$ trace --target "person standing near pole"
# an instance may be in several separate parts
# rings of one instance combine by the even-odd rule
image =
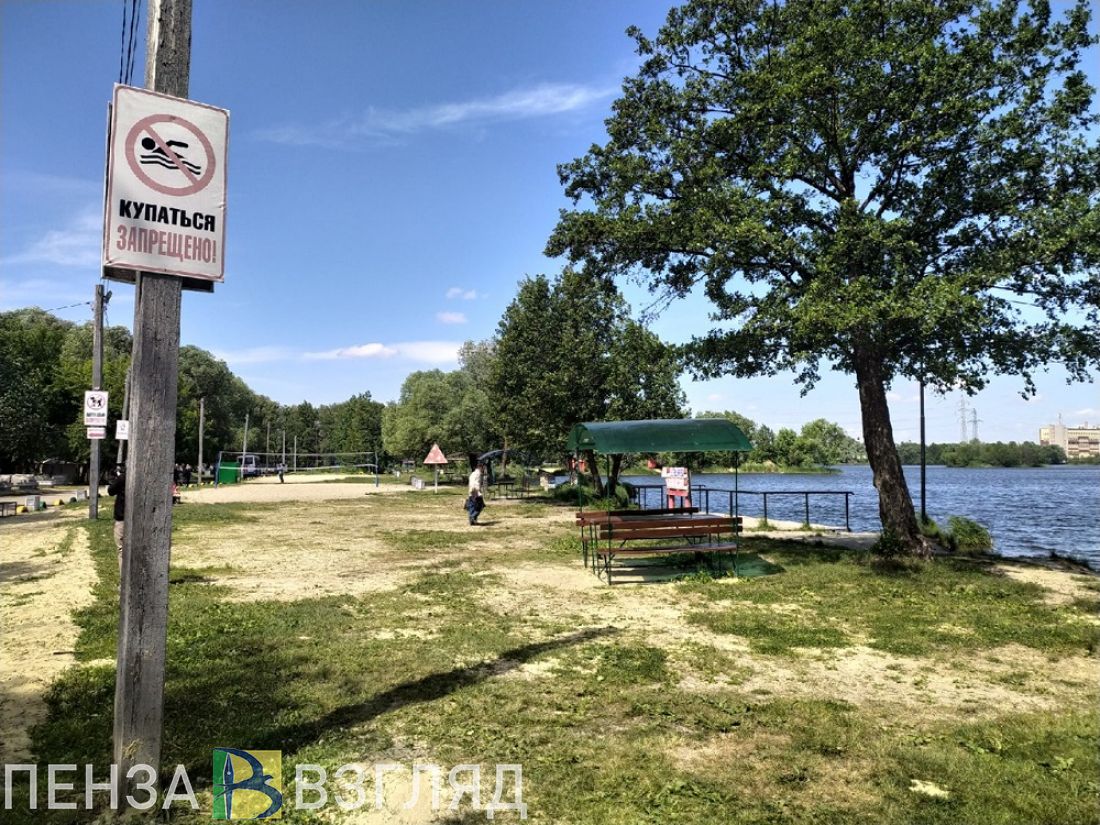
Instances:
[[[125,495],[126,481],[124,464],[118,464],[114,477],[109,484],[107,490],[108,494],[115,497],[113,514],[114,518],[114,537],[118,556],[120,573],[122,568],[122,557],[125,528]]]

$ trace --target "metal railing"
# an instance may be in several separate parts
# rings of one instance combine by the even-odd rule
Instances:
[[[794,491],[768,491],[713,489],[703,485],[692,485],[691,490],[692,500],[706,512],[711,512],[711,495],[727,497],[727,511],[735,516],[740,516],[740,506],[739,497],[744,496],[757,496],[762,497],[763,521],[767,523],[769,514],[768,499],[772,496],[803,496],[804,524],[810,525],[810,496],[844,496],[844,512],[845,530],[851,533],[850,518],[850,499],[855,493],[850,491],[820,490],[808,491],[804,490]],[[665,506],[662,500],[666,489],[664,485],[638,485],[634,484],[632,498],[639,507],[646,509],[649,505],[649,491],[656,491],[657,507]]]

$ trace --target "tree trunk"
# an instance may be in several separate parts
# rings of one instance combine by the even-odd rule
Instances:
[[[607,496],[610,497],[614,496],[620,474],[623,456],[622,454],[613,454],[611,458],[611,466],[607,482]]]
[[[604,492],[603,484],[599,473],[597,457],[594,450],[585,450],[585,458],[589,472],[591,476],[593,484],[593,495],[598,497],[603,496]]]
[[[857,347],[855,355],[855,369],[861,408],[862,426],[867,457],[873,473],[873,483],[878,492],[880,518],[884,533],[889,532],[914,555],[930,556],[930,546],[920,533],[912,500],[904,477],[900,460],[894,441],[881,364],[876,354],[869,348]]]

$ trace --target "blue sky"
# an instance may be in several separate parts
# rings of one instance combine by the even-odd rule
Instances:
[[[219,2],[195,0],[190,98],[231,110],[225,282],[212,294],[184,293],[181,340],[219,354],[254,389],[284,403],[330,403],[367,390],[380,401],[395,399],[405,376],[414,369],[455,368],[454,353],[462,340],[489,338],[523,276],[559,269],[541,253],[565,199],[554,168],[605,138],[603,123],[621,81],[638,64],[624,29],[633,23],[653,33],[669,4],[615,0],[595,2]],[[123,2],[10,2],[0,5],[0,310],[35,305],[50,309],[89,300],[99,272],[106,107],[119,71]],[[832,374],[805,398],[787,377],[683,383],[693,410],[734,409],[778,429],[824,416],[859,434],[858,402],[851,377]],[[974,399],[982,439],[1037,439],[1038,428],[1063,414],[1068,423],[1100,420],[1100,395],[1095,385],[1066,386],[1063,371],[1052,369],[1031,401],[1020,399],[1018,379],[999,379]],[[706,327],[706,303],[690,300],[668,310],[652,327],[667,340],[683,340]],[[958,440],[957,397],[928,397],[929,440]],[[904,383],[891,392],[896,437],[917,438],[916,386]],[[133,309],[131,287],[113,283],[108,322],[130,325]],[[143,83],[144,12],[133,83]],[[89,318],[89,307],[78,306],[55,313],[76,322]],[[636,310],[645,305],[645,293],[625,289]]]

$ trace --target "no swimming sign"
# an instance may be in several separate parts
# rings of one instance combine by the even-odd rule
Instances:
[[[218,108],[131,87],[116,84],[111,112],[107,169],[103,263],[105,277],[132,282],[136,270],[175,275],[188,280],[190,287],[211,290],[213,282],[223,282],[227,178],[228,111]]]

